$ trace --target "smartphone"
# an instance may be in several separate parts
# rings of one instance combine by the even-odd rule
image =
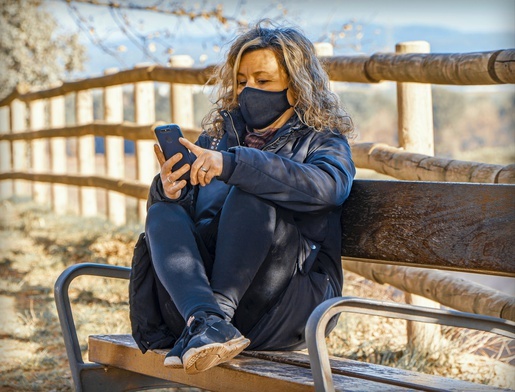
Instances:
[[[178,138],[183,137],[181,129],[177,124],[169,124],[156,127],[154,131],[158,142],[166,160],[167,160],[177,153],[182,153],[182,159],[173,166],[172,171],[180,169],[183,165],[187,164],[191,165],[193,161],[189,150],[179,142]],[[189,171],[179,178],[180,180],[184,179],[189,181],[190,173]]]

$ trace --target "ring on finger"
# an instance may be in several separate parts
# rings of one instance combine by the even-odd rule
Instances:
[[[167,182],[172,184],[175,183],[171,181],[168,175],[166,178]]]
[[[205,167],[201,167],[201,170],[206,173],[208,172],[208,169],[204,168]]]

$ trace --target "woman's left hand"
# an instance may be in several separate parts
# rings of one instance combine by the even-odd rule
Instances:
[[[209,184],[213,178],[222,174],[223,162],[222,154],[220,152],[202,148],[192,143],[184,138],[179,138],[179,142],[191,151],[197,158],[191,166],[190,175],[190,181],[193,186],[199,184],[202,186]]]

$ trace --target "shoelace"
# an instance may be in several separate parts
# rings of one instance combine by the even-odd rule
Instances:
[[[201,327],[206,324],[207,320],[204,316],[201,316],[197,318],[193,318],[190,325],[187,326],[182,332],[176,343],[182,343],[182,345],[181,349],[185,347],[188,343],[191,338],[195,335],[197,330]]]

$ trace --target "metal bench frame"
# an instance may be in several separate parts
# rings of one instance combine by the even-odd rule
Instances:
[[[316,391],[334,391],[333,382],[324,332],[328,323],[332,317],[341,312],[349,312],[387,317],[473,329],[495,333],[510,338],[515,338],[515,323],[504,319],[462,312],[436,309],[404,304],[352,297],[338,297],[328,300],[319,305],[310,316],[305,329],[310,363]],[[67,354],[76,391],[108,390],[115,391],[172,387],[185,387],[186,385],[172,382],[121,369],[111,368],[107,373],[104,366],[96,363],[84,363],[79,344],[68,293],[70,283],[77,277],[85,275],[129,280],[131,268],[127,267],[90,263],[83,263],[68,267],[58,278],[54,287],[54,296]],[[369,380],[390,384],[393,382],[378,375]]]

